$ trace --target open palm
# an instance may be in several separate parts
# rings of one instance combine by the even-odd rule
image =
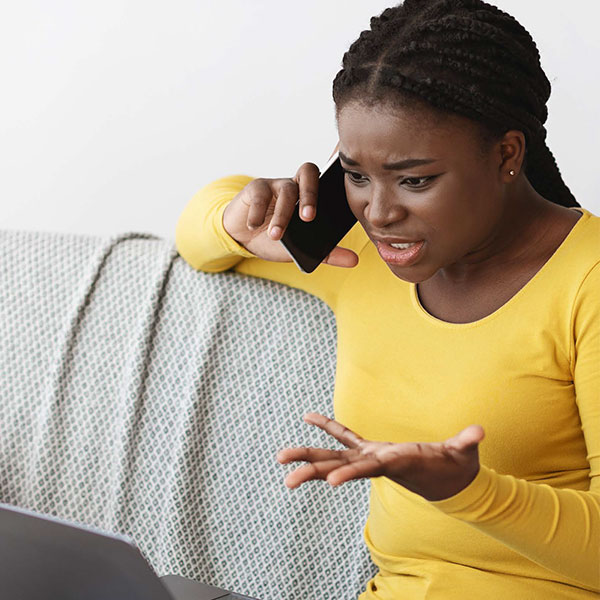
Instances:
[[[309,480],[322,479],[334,486],[355,479],[384,476],[428,500],[441,500],[454,495],[466,487],[475,477],[479,470],[478,444],[484,437],[484,429],[479,425],[471,425],[444,442],[424,443],[419,442],[403,443],[380,442],[366,440],[336,421],[317,413],[310,413],[304,416],[304,421],[325,431],[345,446],[344,450],[303,447],[282,449],[277,456],[278,462],[285,464],[298,461],[309,463],[296,469],[285,478],[287,487],[294,488]]]

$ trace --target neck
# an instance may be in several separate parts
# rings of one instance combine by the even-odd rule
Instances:
[[[441,282],[456,285],[465,285],[476,284],[497,274],[499,269],[505,270],[508,264],[523,264],[534,255],[548,231],[547,222],[558,212],[567,210],[545,199],[536,192],[523,174],[518,180],[511,184],[504,199],[504,209],[496,226],[478,248],[455,263],[438,271],[435,276]]]

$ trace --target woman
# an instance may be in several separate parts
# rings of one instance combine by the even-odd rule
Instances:
[[[544,140],[550,87],[531,36],[511,16],[480,0],[408,0],[382,12],[350,47],[332,86],[348,202],[359,222],[313,274],[300,273],[278,242],[298,199],[302,219],[314,218],[319,171],[313,163],[304,163],[293,178],[269,179],[229,176],[209,184],[196,195],[181,215],[175,240],[182,256],[194,267],[208,272],[229,269],[290,284],[321,297],[335,310],[338,330],[338,357],[334,403],[335,421],[312,413],[305,420],[324,429],[348,447],[343,451],[300,448],[281,450],[279,462],[306,461],[285,479],[290,488],[317,477],[335,485],[360,477],[372,477],[370,512],[364,536],[379,571],[360,599],[549,598],[592,598],[600,591],[600,218],[579,206],[568,189]]]

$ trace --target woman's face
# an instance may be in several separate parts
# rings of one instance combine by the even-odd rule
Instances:
[[[436,123],[430,114],[381,107],[367,108],[357,103],[348,103],[338,115],[339,147],[341,164],[345,170],[345,187],[351,209],[391,270],[398,278],[415,283],[427,280],[441,269],[447,269],[460,279],[463,267],[471,273],[477,264],[489,259],[501,243],[498,232],[504,209],[504,188],[500,168],[502,161],[499,152],[482,153],[481,144],[470,121],[457,115]],[[423,241],[416,256],[411,256],[416,250],[401,251],[389,245],[401,241]],[[408,162],[388,169],[384,165],[399,162]]]

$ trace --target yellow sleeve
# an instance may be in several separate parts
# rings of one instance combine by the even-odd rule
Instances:
[[[557,489],[546,484],[539,484],[496,473],[493,469],[482,466],[474,481],[457,495],[431,503],[445,513],[468,523],[479,530],[497,539],[526,557],[596,592],[600,592],[600,264],[596,264],[589,272],[579,289],[572,314],[572,351],[571,362],[576,398],[590,466],[588,491],[569,489]]]
[[[195,269],[207,272],[218,272],[233,269],[238,272],[257,277],[273,280],[305,291],[323,299],[333,310],[341,286],[352,269],[338,267],[322,264],[310,274],[304,273],[292,262],[273,262],[259,259],[229,236],[223,225],[223,214],[227,205],[253,178],[245,175],[232,175],[215,180],[198,191],[184,209],[177,223],[175,238],[176,247],[183,259]],[[343,239],[339,245],[353,249],[358,255],[369,240],[358,223]]]
[[[199,190],[185,207],[179,218],[176,228],[175,243],[179,253],[194,269],[209,272],[219,272],[232,268],[245,257],[250,258],[252,254],[227,234],[222,223],[223,213],[227,205],[253,178],[243,175],[233,175],[215,180]]]

